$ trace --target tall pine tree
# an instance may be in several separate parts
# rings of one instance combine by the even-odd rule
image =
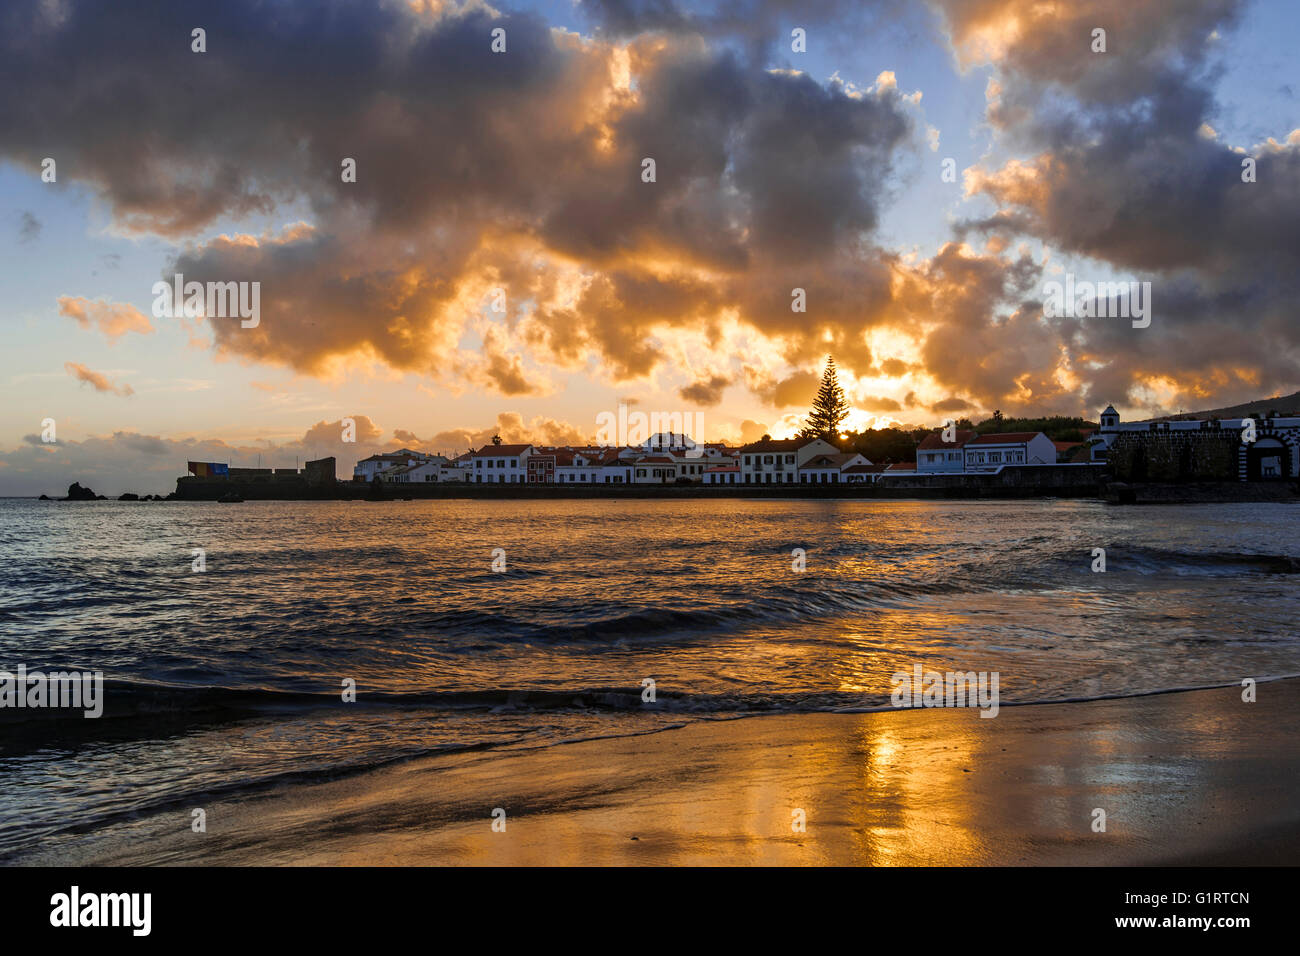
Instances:
[[[849,415],[850,409],[837,378],[836,367],[832,356],[828,355],[820,387],[809,414],[800,433],[801,438],[820,438],[835,443],[841,425]]]

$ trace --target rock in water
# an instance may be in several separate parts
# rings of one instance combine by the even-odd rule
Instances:
[[[91,489],[81,486],[78,482],[74,482],[69,486],[66,500],[80,501],[91,500],[97,500],[97,496]]]

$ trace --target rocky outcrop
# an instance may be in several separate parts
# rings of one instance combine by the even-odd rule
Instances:
[[[67,497],[63,500],[74,501],[98,500],[102,496],[97,496],[91,489],[81,486],[77,481],[69,485]]]

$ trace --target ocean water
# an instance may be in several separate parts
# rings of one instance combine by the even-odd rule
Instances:
[[[654,731],[693,721],[761,713],[888,708],[892,674],[912,669],[999,672],[1001,705],[1147,693],[1300,673],[1296,586],[1300,579],[1300,509],[1278,504],[1114,508],[1090,501],[991,502],[699,500],[154,503],[0,501],[0,668],[103,671],[106,715],[91,721],[67,712],[0,709],[0,861],[15,861],[45,841],[224,796],[254,795],[278,784],[335,776],[437,752],[547,746],[570,740]],[[1093,548],[1105,548],[1107,571],[1093,572]],[[356,703],[342,701],[343,681],[356,681]],[[194,548],[205,550],[206,572],[192,571]],[[806,571],[794,571],[794,548],[805,551]],[[642,701],[645,680],[654,680],[655,702]],[[494,548],[504,551],[505,571],[493,571]]]

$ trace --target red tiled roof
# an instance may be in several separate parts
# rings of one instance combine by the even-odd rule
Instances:
[[[890,471],[895,470],[915,470],[916,466],[916,462],[901,462],[888,465],[885,469]]]
[[[1016,433],[993,433],[980,435],[970,443],[974,444],[1016,444],[1028,442],[1041,433],[1037,432],[1018,432]]]
[[[1058,452],[1068,451],[1081,445],[1083,442],[1073,442],[1053,441],[1054,446]]]
[[[954,442],[945,442],[942,438],[942,432],[938,432],[927,435],[918,446],[918,450],[946,449],[953,449],[961,447],[976,437],[976,433],[972,430],[956,430]]]
[[[673,464],[674,462],[672,458],[664,456],[647,456],[636,459],[638,464],[648,463],[653,464]]]
[[[704,473],[723,473],[740,472],[740,466],[735,464],[723,465],[712,466],[706,469]]]
[[[473,453],[473,457],[515,457],[534,447],[529,444],[504,444],[498,445],[488,444]]]
[[[884,465],[852,465],[843,469],[843,473],[847,474],[851,473],[855,474],[862,473],[877,473],[885,471],[888,466]]]

